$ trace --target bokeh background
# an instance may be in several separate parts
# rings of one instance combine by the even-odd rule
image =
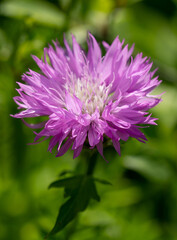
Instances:
[[[113,186],[97,185],[98,191],[102,199],[100,203],[92,201],[88,209],[83,213],[72,223],[67,226],[65,230],[50,239],[71,240],[88,240],[92,239],[109,240],[177,240],[177,234],[177,0],[171,0],[73,0],[8,0],[0,2],[0,240],[42,240],[47,232],[53,227],[59,208],[63,201],[63,189],[47,190],[48,185],[58,178],[58,174],[64,170],[74,170],[77,166],[77,171],[84,171],[84,159],[72,159],[72,153],[68,152],[64,157],[58,158],[47,152],[48,141],[35,145],[26,145],[33,142],[34,134],[18,119],[13,119],[9,115],[17,112],[15,104],[11,98],[16,94],[15,90],[17,86],[16,81],[20,81],[22,73],[30,68],[38,70],[30,55],[34,54],[41,58],[43,52],[43,48],[57,38],[63,45],[63,32],[70,43],[72,32],[76,37],[78,42],[86,49],[86,37],[89,30],[101,44],[102,39],[110,44],[117,35],[129,45],[135,43],[134,57],[137,52],[143,52],[144,56],[150,56],[154,63],[153,68],[159,67],[158,74],[163,83],[157,88],[156,93],[165,92],[162,102],[152,110],[153,116],[159,118],[157,126],[153,126],[144,130],[149,142],[144,144],[132,139],[122,145],[122,158],[118,156],[112,148],[105,149],[105,154],[110,163],[106,163],[103,159],[99,159],[95,172],[95,176],[111,181]]]

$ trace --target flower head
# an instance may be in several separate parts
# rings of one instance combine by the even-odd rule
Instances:
[[[25,84],[19,83],[20,89],[18,89],[19,96],[14,97],[14,101],[18,104],[19,109],[24,109],[19,113],[13,116],[17,118],[26,118],[42,116],[48,116],[47,121],[35,125],[24,123],[32,128],[43,128],[40,132],[36,133],[35,142],[42,137],[51,138],[48,151],[51,151],[57,145],[57,156],[63,155],[71,146],[74,151],[74,158],[78,156],[83,148],[84,144],[88,145],[92,148],[96,147],[103,157],[103,141],[110,138],[116,150],[120,155],[120,140],[127,141],[129,137],[133,137],[142,142],[147,140],[143,133],[139,129],[143,125],[156,124],[155,121],[147,111],[159,103],[161,99],[156,96],[148,95],[152,90],[160,84],[157,77],[153,77],[155,71],[151,71],[152,64],[148,58],[142,56],[142,53],[137,54],[135,58],[132,57],[133,47],[128,50],[128,45],[124,46],[117,36],[110,46],[104,42],[103,43],[107,53],[102,57],[100,48],[97,42],[93,36],[89,33],[88,47],[88,51],[87,55],[81,48],[73,35],[72,38],[72,50],[65,39],[65,50],[56,42],[54,42],[55,49],[51,46],[44,49],[44,59],[38,59],[35,55],[33,57],[42,72],[40,73],[30,70],[21,77]],[[47,55],[50,62],[47,61]]]

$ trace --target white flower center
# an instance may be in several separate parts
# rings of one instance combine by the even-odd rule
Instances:
[[[69,87],[67,83],[67,85],[66,89],[70,92],[71,95],[74,95],[82,101],[83,105],[82,112],[91,114],[95,112],[97,108],[101,114],[104,108],[104,107],[107,102],[108,98],[108,93],[110,86],[106,87],[105,83],[101,83],[101,79],[95,79],[89,76],[85,76],[80,78],[76,78],[75,76],[71,76],[73,77],[69,79],[71,80]]]

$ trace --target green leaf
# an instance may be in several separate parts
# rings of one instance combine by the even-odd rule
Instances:
[[[162,162],[159,164],[156,160],[156,162],[152,159],[142,156],[126,156],[126,157],[124,160],[123,165],[128,169],[134,170],[150,180],[162,182],[167,182],[170,176],[170,171],[167,165]]]
[[[10,17],[23,19],[24,18],[29,20],[27,21],[35,22],[46,25],[57,27],[62,27],[65,22],[65,16],[56,6],[45,1],[25,1],[19,0],[21,1],[4,1],[4,2],[0,4],[0,14]]]
[[[108,181],[103,179],[95,178],[94,179],[94,180],[102,184],[107,185],[111,185],[113,184]]]
[[[87,207],[90,201],[90,199],[94,199],[95,200],[100,201],[100,198],[97,192],[94,180],[91,176],[87,176],[79,175],[81,176],[70,177],[72,178],[62,179],[57,181],[51,184],[49,187],[64,187],[65,189],[65,195],[70,196],[70,197],[61,207],[55,224],[48,236],[55,234],[60,231],[76,217],[78,213],[84,211]]]
[[[49,185],[49,189],[52,188],[56,187],[55,188],[69,187],[73,187],[77,185],[75,184],[78,184],[83,177],[83,175],[79,175],[77,176],[71,177],[58,180],[54,182]]]
[[[79,175],[77,176],[71,177],[63,179],[61,179],[52,183],[49,185],[49,189],[52,188],[60,188],[64,187],[64,196],[65,198],[72,195],[75,191],[79,185],[83,177],[83,175]]]
[[[67,174],[72,174],[74,172],[70,170],[66,170],[62,171],[59,175],[59,177],[64,176]]]

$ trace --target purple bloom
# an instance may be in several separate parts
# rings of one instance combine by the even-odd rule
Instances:
[[[152,64],[148,58],[142,56],[142,53],[136,55],[134,59],[131,55],[133,51],[133,46],[129,50],[127,44],[124,48],[122,43],[117,36],[110,46],[104,42],[102,43],[106,50],[106,55],[102,57],[100,48],[97,42],[93,36],[89,33],[88,48],[88,54],[84,53],[77,42],[74,36],[72,36],[73,45],[72,50],[65,39],[64,41],[66,49],[61,48],[57,42],[54,42],[55,49],[51,46],[44,49],[44,60],[33,56],[42,73],[31,70],[21,77],[26,84],[18,83],[21,89],[17,89],[20,96],[14,97],[14,101],[18,104],[18,108],[23,110],[19,113],[12,116],[18,118],[26,118],[42,116],[48,116],[47,121],[35,125],[24,123],[31,128],[43,128],[40,132],[36,133],[35,142],[42,137],[47,138],[51,137],[48,150],[51,151],[57,144],[57,157],[63,155],[71,146],[74,151],[74,159],[78,156],[83,148],[84,144],[92,148],[97,147],[99,152],[103,157],[103,142],[107,139],[111,139],[116,150],[120,155],[120,140],[127,141],[129,137],[133,137],[140,141],[145,142],[147,139],[139,129],[148,124],[156,125],[155,120],[147,111],[151,108],[158,104],[162,100],[157,96],[148,95],[152,90],[160,84],[157,77],[153,77],[155,71],[150,71]],[[50,61],[50,65],[47,60],[47,55]]]

